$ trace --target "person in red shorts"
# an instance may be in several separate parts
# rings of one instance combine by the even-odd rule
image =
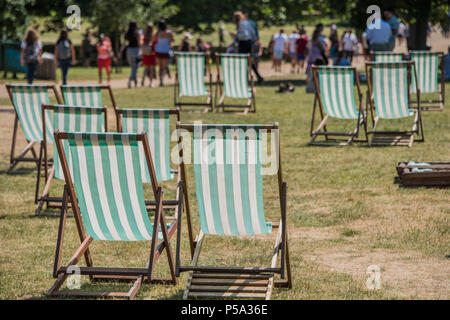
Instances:
[[[141,86],[144,86],[145,82],[145,78],[148,76],[150,80],[150,85],[149,83],[150,88],[153,88],[153,80],[155,77],[155,67],[157,63],[155,50],[155,46],[157,41],[154,36],[153,30],[153,26],[150,22],[146,28],[143,39],[142,52],[142,59],[143,57],[142,63],[144,67],[143,75],[142,77]]]
[[[111,58],[113,54],[111,41],[109,37],[105,37],[104,34],[100,34],[99,40],[96,45],[97,51],[98,53],[97,60],[99,76],[99,83],[102,84],[102,69],[105,68],[107,76],[107,82],[110,83],[111,63]]]

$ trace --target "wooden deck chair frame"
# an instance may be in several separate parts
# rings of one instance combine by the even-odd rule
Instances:
[[[201,230],[194,240],[189,200],[186,192],[184,207],[185,206],[187,225],[191,255],[191,266],[182,266],[180,262],[181,216],[178,220],[176,255],[176,273],[178,277],[181,272],[189,272],[188,280],[183,299],[187,299],[191,297],[203,297],[260,298],[270,299],[273,286],[292,288],[292,279],[289,254],[287,224],[286,204],[287,194],[287,183],[283,181],[281,165],[281,155],[278,149],[278,166],[277,175],[281,217],[279,223],[273,223],[273,228],[279,228],[274,248],[270,267],[205,267],[197,265],[205,235]],[[186,166],[183,159],[182,136],[178,130],[179,136],[178,144],[181,161],[181,169],[183,188],[187,190]],[[277,122],[273,125],[264,125],[259,127],[269,132],[278,131],[279,126]],[[192,133],[194,129],[194,125],[185,125],[178,123],[177,129],[187,130]],[[194,293],[193,283],[194,276],[202,278]],[[277,267],[277,261],[281,250],[281,266]],[[279,274],[282,279],[278,280],[273,279],[275,274]],[[256,290],[253,285],[260,286]],[[266,291],[262,295],[261,291]]]
[[[317,66],[312,66],[315,89],[316,87],[312,116],[310,134],[312,138],[308,145],[331,146],[339,145],[340,146],[348,145],[352,142],[368,142],[367,127],[367,110],[363,110],[363,100],[360,86],[359,77],[358,79],[356,68],[351,68],[354,75],[354,79],[356,79],[357,94],[359,99],[359,112],[355,130],[351,132],[345,132],[327,131],[326,124],[330,115],[326,115],[323,108],[323,103],[321,95],[318,73],[319,67]],[[316,114],[317,110],[319,111],[321,119],[320,124],[314,129]],[[361,126],[363,128],[365,135],[365,139],[355,139],[358,138]],[[315,141],[320,136],[324,136],[326,140],[321,142]],[[329,140],[343,140],[343,142],[329,142]]]
[[[55,175],[55,171],[54,162],[50,168],[50,163],[48,155],[47,142],[47,138],[44,134],[44,139],[41,143],[41,147],[40,158],[44,157],[43,158],[44,170],[44,179],[45,185],[41,196],[39,196],[40,187],[41,171],[41,165],[38,169],[37,180],[35,194],[35,202],[38,206],[35,212],[35,216],[40,215],[45,203],[47,209],[59,209],[62,207],[63,197],[50,197],[50,187]],[[44,115],[46,111],[53,111],[56,105],[42,105],[42,114],[43,128],[47,127],[46,126],[46,118]],[[105,133],[108,127],[107,118],[107,108],[102,106],[101,111],[104,117]],[[55,158],[59,155],[54,155]]]
[[[179,205],[181,195],[178,192],[175,200],[164,200],[163,203],[163,209],[168,210],[174,210],[178,207],[178,203]],[[119,132],[123,132],[122,120],[123,116],[122,117],[124,110],[122,109],[118,109],[117,111],[119,128]],[[169,114],[169,115],[173,115],[176,119],[177,124],[180,120],[180,111],[178,110],[168,110]],[[154,202],[156,201],[146,201],[147,208],[150,209],[155,208],[156,203]],[[180,169],[178,168],[175,173],[178,175],[177,185],[180,185],[181,181],[181,178]],[[174,216],[166,216],[167,219],[175,219],[178,217]]]
[[[221,58],[223,54],[216,53],[217,77],[216,87],[215,92],[215,105],[216,111],[219,111],[221,107],[223,112],[239,112],[239,109],[244,109],[243,114],[247,114],[249,112],[256,113],[256,103],[254,81],[253,76],[251,72],[251,67],[252,63],[250,54],[247,54],[247,76],[251,91],[251,97],[247,99],[247,104],[229,104],[225,103],[225,92],[221,78],[220,74],[223,69],[221,65]],[[216,100],[219,99],[219,101]]]
[[[88,246],[95,240],[85,231],[75,190],[71,179],[66,157],[63,149],[62,140],[68,138],[68,133],[55,131],[54,135],[66,182],[58,232],[56,251],[53,272],[53,277],[57,279],[46,295],[52,297],[67,296],[85,298],[101,297],[106,298],[117,298],[134,299],[143,283],[156,283],[177,284],[178,280],[175,273],[175,268],[170,241],[176,230],[178,225],[177,221],[173,221],[168,229],[163,209],[163,192],[156,180],[150,150],[148,146],[147,136],[144,132],[136,135],[138,141],[142,141],[146,157],[146,161],[152,176],[152,188],[156,201],[156,210],[154,221],[149,260],[145,268],[117,268],[95,267]],[[92,281],[110,281],[133,282],[132,286],[128,292],[107,292],[59,291],[67,277],[74,273],[73,269],[84,255],[87,267],[78,267],[79,275],[88,275]],[[62,251],[67,211],[67,203],[70,199],[81,244],[69,261],[65,266],[61,266]],[[166,248],[166,250],[171,277],[167,279],[153,277],[154,265],[161,255]],[[159,226],[164,239],[157,245]],[[177,211],[182,211],[182,202],[180,202]],[[180,183],[177,192],[182,193],[182,187]]]
[[[392,56],[401,57],[401,61],[405,60],[405,54],[386,51],[371,51],[370,56],[371,54],[371,61],[376,62],[376,57],[377,55],[386,56]],[[390,62],[388,61],[378,61],[381,62]],[[389,61],[392,62],[398,62],[396,61]]]
[[[10,164],[5,173],[9,173],[21,162],[32,162],[36,163],[38,169],[41,164],[41,162],[38,155],[34,149],[35,144],[40,143],[36,141],[27,141],[27,145],[16,157],[15,150],[19,120],[19,118],[15,107],[14,106],[14,101],[12,91],[12,84],[5,84],[6,87],[12,106],[13,104],[15,117],[14,122],[13,133],[11,145],[10,160]],[[52,90],[58,103],[61,103],[61,99],[54,85],[44,85],[48,89]],[[30,151],[33,157],[25,157]]]
[[[116,119],[116,126],[118,132],[119,127],[119,123],[117,111],[118,109],[111,86],[112,85],[106,84],[100,84],[98,85],[91,85],[92,86],[97,87],[101,90],[105,90],[107,91],[110,98]],[[66,85],[68,86],[61,85],[60,88],[61,94],[63,98],[64,103],[70,105],[72,104],[67,101],[65,101],[64,94],[64,90],[63,92],[64,87],[70,87],[74,88],[79,87],[86,87],[90,85],[80,85],[79,86],[75,85]],[[107,107],[107,105],[104,105],[100,107]],[[84,105],[82,104],[77,104],[80,105]]]
[[[210,54],[206,53],[202,53],[198,52],[198,55],[202,54],[204,58],[205,62],[205,71],[207,76],[209,80],[207,86],[209,89],[206,102],[205,103],[197,102],[182,102],[182,96],[179,87],[180,84],[179,79],[178,60],[179,52],[175,52],[175,66],[176,70],[174,90],[174,104],[178,110],[183,111],[191,111],[193,112],[198,111],[202,111],[198,109],[183,109],[183,107],[205,107],[203,110],[204,113],[208,112],[213,111],[213,100],[212,95],[213,91],[212,84],[212,76],[210,62],[209,64],[210,58]]]
[[[369,107],[372,120],[372,130],[367,133],[373,137],[369,141],[369,146],[375,145],[380,146],[386,146],[390,145],[401,146],[401,145],[411,147],[414,141],[421,142],[425,142],[423,127],[420,104],[420,90],[418,89],[416,93],[416,97],[418,102],[418,108],[415,109],[415,114],[412,129],[404,131],[377,131],[377,126],[379,122],[379,117],[374,115],[375,105],[373,93],[372,72],[372,66],[375,64],[371,62],[366,62],[365,66],[367,79],[368,83],[367,100]],[[407,65],[408,91],[408,106],[411,109],[410,89],[411,85],[411,77],[414,76],[417,84],[417,73],[415,67],[414,68],[415,63],[410,61],[404,61]],[[416,133],[419,137],[419,139],[413,138]]]
[[[438,90],[439,100],[421,100],[421,109],[427,111],[442,111],[444,107],[445,103],[445,77],[444,60],[443,58],[445,53],[441,52],[436,52],[439,58],[438,72],[440,71],[441,80],[438,84]],[[413,100],[410,104],[417,105],[417,100]],[[409,52],[410,56],[415,52],[411,51]],[[423,96],[423,89],[421,93]],[[439,81],[439,75],[438,77],[438,83]]]

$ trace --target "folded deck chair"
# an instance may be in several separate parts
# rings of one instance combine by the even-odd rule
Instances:
[[[194,107],[204,107],[203,112],[213,111],[212,90],[212,76],[209,63],[210,55],[200,52],[175,52],[176,65],[176,82],[174,88],[174,97],[175,105],[179,111],[185,106]],[[206,102],[183,102],[181,97],[206,97],[207,98]],[[209,80],[208,86],[209,90],[206,87],[205,80],[205,76],[207,76]]]
[[[180,121],[180,114],[179,110],[160,109],[131,109],[119,108],[118,113],[120,121],[120,132],[129,133],[134,133],[147,132],[150,149],[155,170],[155,175],[158,182],[172,180],[177,172],[179,184],[181,177],[178,170],[171,170],[170,145],[171,138],[170,131],[170,116],[174,116],[176,122]],[[175,209],[178,205],[180,195],[178,195],[175,201],[167,200],[163,201],[164,209]],[[141,145],[139,150],[141,165],[141,169],[145,169],[145,154]],[[143,182],[152,182],[148,170],[147,170],[141,172]],[[147,206],[155,206],[154,201],[147,201]]]
[[[177,275],[181,272],[189,271],[188,283],[183,298],[202,297],[236,297],[263,298],[270,299],[274,284],[291,288],[292,284],[289,257],[286,218],[286,196],[287,184],[283,181],[280,162],[278,130],[278,125],[178,125],[182,177],[183,181],[187,181],[185,163],[183,156],[183,129],[193,133],[193,143],[195,186],[201,230],[195,242],[191,240],[193,234],[188,200],[185,205],[188,223],[188,232],[190,241],[192,262],[189,266],[180,266],[180,231],[178,231],[176,258]],[[270,267],[228,267],[198,266],[199,255],[205,235],[228,236],[251,236],[271,234],[274,227],[279,227]],[[281,220],[279,224],[273,224],[265,220],[263,197],[262,162],[262,143],[264,132],[269,132],[276,147],[272,148],[275,165],[272,167],[278,176]],[[274,274],[281,274],[281,280],[274,281]],[[281,266],[277,267],[277,261],[281,250]],[[177,229],[181,230],[181,218]]]
[[[316,90],[311,123],[311,130],[310,134],[312,138],[309,145],[349,145],[352,141],[359,142],[367,142],[367,127],[366,114],[363,110],[362,103],[362,96],[356,68],[346,67],[321,67],[313,66],[313,74]],[[326,124],[329,118],[356,120],[355,129],[351,132],[345,132],[327,131]],[[317,128],[314,128],[315,116],[317,109],[320,113],[321,121]],[[357,108],[354,95],[354,79],[356,79],[356,86],[359,103]],[[365,139],[357,140],[361,125],[365,133]],[[325,141],[319,142],[315,140],[320,136],[325,136]],[[343,142],[336,142],[328,140],[343,140]]]
[[[66,183],[63,206],[58,234],[53,275],[57,279],[46,295],[53,296],[101,297],[134,298],[143,282],[165,282],[176,284],[175,267],[169,239],[175,232],[177,224],[174,220],[168,229],[162,207],[163,195],[154,175],[154,171],[146,134],[96,133],[68,133],[56,131],[54,135]],[[94,241],[150,241],[150,256],[145,268],[116,268],[94,267],[88,246]],[[68,290],[60,291],[61,286],[72,273],[90,276],[91,280],[106,281],[130,281],[135,282],[128,292],[92,292]],[[70,199],[81,244],[67,264],[61,267],[61,261],[66,215],[66,204],[69,197]],[[153,191],[156,205],[156,211],[153,224],[150,220],[145,203],[141,173],[141,164],[139,154],[139,144],[142,144],[146,157],[145,165],[151,174]],[[167,279],[158,279],[153,276],[154,264],[165,248],[166,250],[171,277]],[[83,255],[87,266],[76,266]],[[66,154],[70,154],[71,166]]]
[[[34,144],[40,144],[43,139],[41,104],[49,104],[49,91],[52,90],[58,103],[60,103],[60,98],[54,85],[26,85],[6,84],[6,88],[15,111],[15,116],[10,157],[10,165],[6,172],[11,172],[19,162],[35,162],[38,167],[40,163],[39,158],[34,148]],[[17,131],[19,121],[24,135],[28,145],[21,151],[19,155],[15,156],[15,148],[17,136]],[[30,151],[33,157],[25,157]]]
[[[413,143],[415,133],[420,137],[415,141],[424,141],[423,125],[420,108],[412,109],[410,102],[410,93],[411,77],[417,78],[414,67],[414,62],[399,62],[395,63],[366,63],[366,71],[368,82],[368,92],[373,128],[369,133],[372,137],[369,142],[369,145],[405,145],[411,147]],[[414,117],[413,124],[411,130],[403,131],[377,131],[377,126],[380,119],[389,119],[387,120]],[[420,88],[416,93],[418,104],[420,107]],[[375,116],[373,112],[375,109]]]
[[[111,86],[109,85],[61,85],[61,90],[65,105],[73,105],[102,107],[107,105],[103,105],[102,96],[102,90],[107,90],[115,113],[117,129],[119,128],[117,116],[117,107],[116,103]]]
[[[250,55],[246,54],[216,54],[217,70],[217,76],[216,91],[215,95],[216,103],[215,103],[217,112],[221,107],[223,111],[235,111],[240,109],[244,109],[243,113],[246,114],[249,112],[256,112],[255,91],[254,86],[253,77],[250,71],[251,61]],[[229,104],[225,103],[225,98],[238,99],[247,99],[247,104]],[[221,80],[221,73],[223,78],[223,84]],[[220,95],[220,101],[216,101]]]
[[[417,162],[411,161],[409,162],[400,162],[397,167],[400,183],[405,186],[412,187],[426,186],[429,187],[450,187],[450,162]]]
[[[78,132],[103,132],[107,131],[107,113],[106,108],[94,107],[87,107],[60,105],[42,105],[42,114],[50,114],[49,118],[42,117],[43,121],[43,127],[48,127],[51,133],[57,130],[65,132],[71,131]],[[61,164],[58,158],[57,149],[52,134],[47,136],[52,140],[48,142],[46,136],[42,142],[44,153],[44,166],[45,186],[42,194],[39,198],[40,176],[40,169],[38,172],[38,179],[36,189],[36,198],[38,205],[35,214],[39,215],[45,202],[47,208],[60,208],[62,201],[62,197],[50,197],[50,188],[53,178],[64,180],[64,176]],[[50,143],[54,145],[53,151],[54,159],[51,169],[49,166],[47,144]],[[71,161],[70,155],[67,155],[70,165]]]
[[[387,52],[381,51],[377,51],[372,53],[372,61],[377,62],[402,62],[404,59],[404,54],[402,53]]]
[[[420,51],[410,51],[411,61],[414,61],[417,71],[417,75],[420,92],[423,96],[424,93],[439,93],[439,100],[421,100],[421,108],[424,110],[442,110],[445,102],[445,78],[444,71],[443,54],[442,52]],[[411,88],[411,93],[416,93],[416,83],[413,77]],[[441,82],[438,81],[439,75],[437,75],[440,71],[440,78]],[[415,105],[418,101],[411,101]]]

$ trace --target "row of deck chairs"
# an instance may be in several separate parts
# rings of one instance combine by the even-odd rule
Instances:
[[[43,194],[38,199],[40,211],[45,203],[61,209],[53,271],[55,282],[48,292],[50,296],[101,297],[134,298],[144,283],[177,283],[180,272],[190,272],[183,298],[204,297],[242,297],[270,299],[274,286],[292,287],[286,221],[286,199],[287,185],[282,178],[278,125],[181,125],[179,110],[157,109],[116,109],[118,133],[107,132],[107,107],[88,105],[86,98],[64,95],[65,104],[49,104],[48,92],[52,86],[8,86],[16,113],[16,127],[19,120],[27,141],[41,144],[38,172],[44,167],[45,185]],[[271,234],[278,227],[271,263],[264,267],[228,267],[200,266],[198,261],[205,235],[230,236],[251,236]],[[149,259],[142,268],[111,268],[94,266],[89,246],[94,241],[150,241]],[[263,140],[268,134],[275,147],[276,174],[280,201],[280,223],[271,223],[266,220],[263,196]],[[129,281],[133,283],[128,292],[87,292],[61,289],[75,269],[81,275],[89,276],[92,281]],[[195,239],[188,191],[187,167],[190,163],[183,154],[187,143],[192,145],[193,165],[200,226],[200,232]],[[68,207],[72,209],[81,245],[65,265],[61,263]],[[176,170],[171,169],[170,154],[170,122],[177,127],[180,164]],[[183,212],[186,216],[191,260],[190,264],[181,264],[181,229]],[[156,278],[153,271],[156,262],[165,250],[168,260],[169,278]],[[177,186],[174,199],[164,199],[160,183],[175,179]],[[53,179],[63,180],[62,197],[50,197],[49,192]],[[94,86],[90,91],[72,87],[67,93],[94,92]],[[214,161],[205,160],[204,153],[214,149]],[[146,197],[143,190],[146,183],[151,185],[151,197]],[[176,233],[176,250],[174,258],[170,242]],[[48,145],[53,145],[53,162],[49,156]],[[239,162],[229,161],[234,154]],[[83,258],[86,266],[77,266]],[[173,212],[173,216],[167,216],[167,212]]]

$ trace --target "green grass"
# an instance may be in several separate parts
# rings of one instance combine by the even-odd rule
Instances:
[[[448,161],[450,154],[450,107],[447,102],[444,112],[423,112],[426,143],[414,143],[413,147],[369,147],[365,144],[356,144],[346,147],[308,147],[313,95],[306,94],[303,82],[298,81],[295,93],[275,94],[280,79],[276,78],[257,88],[257,113],[247,115],[216,113],[182,113],[182,122],[187,124],[199,119],[206,123],[280,123],[283,176],[289,185],[287,206],[291,259],[294,283],[292,290],[274,289],[273,299],[371,299],[430,298],[438,288],[434,288],[422,297],[408,290],[385,282],[379,291],[367,291],[365,284],[367,266],[363,266],[357,276],[337,271],[309,257],[324,255],[320,252],[343,252],[350,248],[362,256],[378,249],[384,252],[414,252],[422,255],[424,260],[433,259],[443,262],[448,254],[449,233],[450,189],[421,188],[409,189],[400,187],[394,180],[396,173],[395,166],[398,161]],[[59,219],[51,217],[33,217],[35,205],[33,201],[35,173],[31,166],[21,165],[19,172],[9,175],[3,173],[8,165],[13,115],[2,113],[0,123],[0,299],[13,299],[42,298],[53,283],[51,274]],[[234,238],[207,237],[199,263],[218,266],[231,265],[252,266],[269,264],[274,238],[241,239]],[[149,243],[112,243],[94,242],[91,252],[96,266],[124,266],[143,267],[148,256]],[[173,86],[161,88],[118,89],[113,91],[119,107],[171,108],[173,101]],[[138,299],[180,299],[185,287],[187,275],[183,273],[178,286],[144,285],[138,295]],[[276,177],[265,177],[265,211],[270,221],[279,220],[279,208]],[[74,218],[68,218],[63,260],[67,261],[78,245]],[[196,211],[195,191],[192,168],[188,168],[189,192],[194,214],[193,223],[197,231],[199,227]],[[183,225],[182,262],[188,263],[188,244],[185,224]],[[156,276],[167,276],[166,259],[164,255],[157,264]],[[350,130],[354,122],[330,122],[329,128]],[[165,198],[174,197],[174,183],[165,183]],[[407,126],[411,124],[410,120],[391,123],[384,122],[383,127]],[[62,191],[62,183],[58,181],[52,185],[52,195],[59,195]],[[104,285],[91,285],[85,279],[84,288],[107,289]],[[109,123],[115,128],[113,114],[109,111]],[[84,74],[75,69],[73,77],[82,78]],[[421,260],[411,260],[411,267],[420,265]],[[150,187],[144,191],[150,196]]]

